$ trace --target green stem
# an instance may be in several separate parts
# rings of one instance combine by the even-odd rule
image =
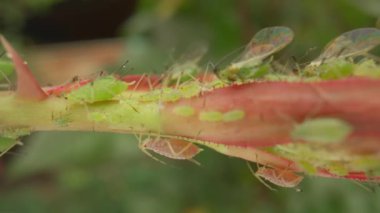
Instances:
[[[84,103],[73,103],[63,98],[50,97],[46,100],[38,102],[24,101],[17,98],[11,92],[0,92],[0,130],[12,128],[28,128],[32,131],[65,131],[69,130],[82,131],[120,132],[125,133],[135,132],[138,133],[160,133],[160,123],[159,108],[158,104],[146,103],[133,103],[121,100],[107,101],[92,104]]]

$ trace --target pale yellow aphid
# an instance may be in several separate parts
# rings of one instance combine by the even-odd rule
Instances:
[[[199,116],[199,120],[204,121],[211,122],[215,122],[222,121],[223,119],[223,113],[218,111],[203,111],[201,112],[200,112]]]
[[[240,120],[244,118],[245,116],[245,112],[242,110],[233,110],[223,113],[223,121],[227,122],[231,122]]]
[[[193,115],[194,115],[195,111],[193,107],[189,106],[178,106],[173,109],[174,114],[185,117],[189,117]]]

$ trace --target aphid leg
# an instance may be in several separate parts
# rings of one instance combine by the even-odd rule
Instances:
[[[151,81],[150,75],[147,76],[147,81],[149,88],[150,92],[151,91],[154,89],[153,85]]]
[[[180,85],[180,81],[182,77],[183,73],[183,71],[181,71],[180,76],[176,79],[176,83],[174,89],[178,90],[176,89],[178,89]]]
[[[191,73],[187,73],[187,77],[188,75],[193,81],[198,82],[199,82],[199,78],[198,80],[195,75],[194,77]]]
[[[136,83],[133,88],[133,91],[135,91],[139,86],[143,80],[144,78],[148,78],[147,74],[144,73],[144,75],[143,73],[137,82],[134,83]]]
[[[130,63],[129,62],[129,60],[127,59],[122,63],[124,64],[120,64],[122,65],[117,69],[113,71],[112,72],[112,73],[122,71],[126,68],[126,64]]]
[[[301,75],[304,73],[301,73],[303,69],[302,70],[298,62],[296,57],[294,56],[292,56],[291,59],[292,59],[294,64],[295,64],[295,68],[296,74],[301,74]]]
[[[207,76],[209,71],[209,66],[211,66],[213,72],[217,69],[215,65],[211,62],[208,62],[206,66],[205,72],[203,74],[201,78],[201,81],[204,82],[205,82]]]

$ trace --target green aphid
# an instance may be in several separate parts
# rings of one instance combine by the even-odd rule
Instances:
[[[163,88],[161,89],[157,89],[149,92],[139,97],[139,101],[144,102],[155,102],[159,101],[168,102],[173,102],[179,100],[182,96],[181,92],[178,90],[170,88]]]
[[[199,120],[204,121],[213,122],[217,122],[222,120],[223,118],[223,113],[216,111],[203,111],[205,112],[200,112],[199,116]]]
[[[273,54],[279,51],[289,44],[293,39],[294,35],[292,30],[286,27],[275,26],[271,27],[265,28],[256,33],[246,48],[239,60],[226,68],[216,73],[220,79],[231,82],[239,81],[243,82],[257,78],[263,77],[269,70],[269,65],[262,65],[265,59],[269,57]]]
[[[294,129],[291,134],[293,140],[298,141],[302,141],[316,143],[338,143],[344,141],[351,132],[352,128],[348,123],[340,119],[334,118],[317,118],[315,119],[307,120],[300,124],[296,125]]]
[[[379,78],[380,76],[380,66],[376,64],[373,60],[365,60],[355,66],[354,73],[355,76],[362,76],[366,77]]]
[[[181,93],[181,96],[184,98],[190,98],[196,96],[200,93],[202,89],[200,83],[196,82],[189,82],[180,86],[178,89]]]
[[[318,69],[320,78],[324,80],[337,79],[339,79],[353,75],[354,69],[354,64],[345,60],[337,60],[332,62],[321,65]]]
[[[0,81],[7,77],[8,76],[13,73],[14,67],[12,62],[7,60],[0,60]]]
[[[186,63],[182,65],[178,65],[170,71],[168,77],[165,79],[163,84],[167,86],[172,86],[179,85],[186,82],[193,80],[197,75],[199,72],[199,67],[194,63]]]
[[[139,96],[138,100],[142,102],[155,102],[160,100],[162,92],[160,91],[162,90],[155,90],[151,91],[147,93],[140,96]]]
[[[243,67],[238,69],[226,70],[221,72],[221,76],[229,81],[237,81],[244,82],[248,80],[257,79],[264,77],[265,75],[269,73],[270,69],[270,65],[269,64],[265,64],[260,66],[254,67]]]
[[[223,121],[228,122],[237,121],[243,119],[245,116],[245,112],[242,110],[233,110],[229,111],[223,114]]]
[[[4,137],[0,136],[0,156],[1,156],[8,151],[13,147],[16,145],[17,145],[18,141],[15,139]]]
[[[121,93],[126,90],[128,86],[125,82],[118,80],[112,76],[106,76],[108,77],[101,78],[83,86],[78,89],[73,91],[66,95],[66,97],[69,101],[76,102],[92,103],[111,100]]]
[[[182,93],[181,95],[180,91],[174,89],[168,88],[164,88],[160,90],[162,91],[161,95],[161,100],[165,102],[174,102],[178,100],[182,97]]]
[[[185,117],[189,117],[193,115],[194,115],[195,111],[193,107],[189,106],[178,106],[173,109],[173,112],[177,115]]]

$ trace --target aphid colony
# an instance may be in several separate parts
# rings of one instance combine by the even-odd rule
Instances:
[[[367,52],[380,44],[380,30],[373,28],[363,28],[344,33],[329,43],[319,57],[295,73],[293,71],[278,73],[274,65],[273,54],[287,46],[294,39],[293,31],[286,27],[268,27],[257,32],[246,47],[240,58],[227,67],[210,72],[202,70],[197,64],[200,56],[171,68],[169,72],[161,76],[105,76],[94,80],[90,79],[50,88],[41,88],[35,80],[26,64],[6,40],[2,37],[2,43],[13,61],[18,76],[16,97],[37,102],[54,102],[55,104],[45,104],[46,109],[61,104],[66,106],[59,108],[59,116],[51,116],[60,125],[49,122],[41,128],[30,126],[30,130],[49,129],[44,126],[54,125],[57,130],[67,128],[71,126],[103,131],[134,133],[139,137],[139,147],[150,156],[159,161],[148,150],[169,158],[197,162],[193,158],[202,150],[196,144],[208,147],[229,156],[237,157],[264,165],[254,172],[255,176],[282,187],[295,187],[304,179],[299,173],[330,177],[346,178],[367,181],[379,181],[379,177],[369,173],[380,170],[380,139],[377,128],[379,121],[380,105],[375,101],[368,101],[368,97],[375,98],[380,90],[380,68],[377,64],[376,58]],[[371,152],[351,151],[347,147],[357,147],[358,142],[375,147]],[[1,134],[4,138],[0,142],[9,140],[2,127]],[[14,133],[21,126],[30,124],[17,124]],[[75,116],[75,113],[84,113],[83,116]],[[23,132],[12,138],[16,140]],[[10,100],[0,101],[5,105]],[[367,109],[372,110],[375,114],[371,115]],[[0,122],[0,127],[7,125]]]

